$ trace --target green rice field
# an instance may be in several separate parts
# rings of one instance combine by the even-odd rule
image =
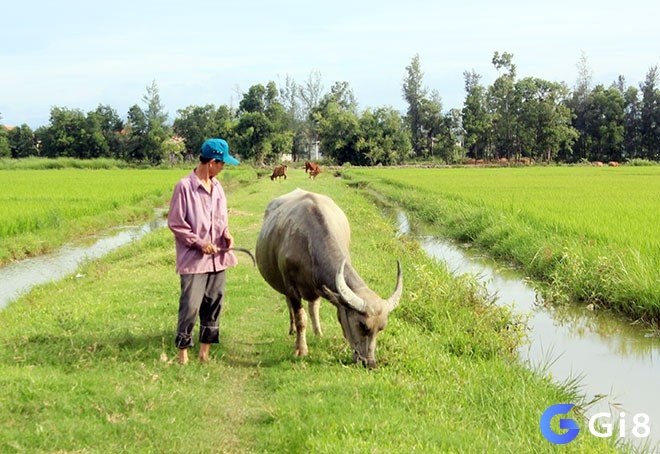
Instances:
[[[660,167],[623,167],[614,168],[568,167],[490,168],[351,168],[340,171],[351,185],[368,187],[401,205],[432,226],[438,234],[473,243],[490,251],[494,256],[522,267],[532,277],[550,284],[547,290],[548,300],[573,299],[595,304],[658,325],[660,317]],[[71,240],[93,234],[105,228],[145,219],[153,215],[154,208],[165,206],[175,182],[191,170],[186,168],[162,169],[91,169],[65,168],[28,170],[20,169],[0,170],[0,265],[9,261],[46,252]],[[240,166],[222,174],[223,184],[229,185],[256,181],[258,172],[248,166]]]
[[[72,239],[93,234],[101,229],[152,217],[154,208],[164,206],[171,195],[175,183],[191,170],[182,168],[168,169],[104,169],[96,170],[72,168],[39,170],[0,170],[2,185],[0,192],[0,264],[17,259],[46,252]],[[245,174],[254,177],[254,171],[247,169],[232,173],[235,176]]]
[[[494,255],[522,266],[530,275],[553,284],[551,292],[610,308],[636,318],[641,318],[656,324],[660,317],[660,167],[624,167],[613,168],[571,167],[497,168],[446,168],[352,169],[344,173],[357,184],[364,184],[396,201],[436,228],[440,233],[460,240],[473,242],[491,251]]]

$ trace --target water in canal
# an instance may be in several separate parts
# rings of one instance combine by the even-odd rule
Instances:
[[[453,274],[471,273],[478,277],[491,294],[497,295],[498,304],[514,306],[515,311],[528,315],[529,341],[520,351],[520,357],[533,367],[546,369],[556,382],[562,382],[578,377],[587,401],[599,396],[604,396],[587,411],[587,416],[602,412],[612,413],[616,423],[623,411],[627,432],[626,439],[637,446],[644,445],[654,452],[660,452],[660,369],[660,338],[657,333],[634,326],[628,322],[587,309],[584,305],[556,308],[541,304],[542,298],[536,291],[519,273],[505,268],[465,247],[437,237],[417,236],[418,241],[430,256],[445,263]],[[647,439],[635,439],[631,432],[634,417],[638,412],[649,415],[651,432]],[[399,233],[415,236],[406,215],[398,212]]]
[[[0,310],[35,286],[58,280],[74,272],[84,262],[102,257],[111,251],[140,238],[155,229],[163,227],[167,224],[160,210],[153,220],[140,226],[122,227],[114,229],[94,239],[91,244],[87,241],[66,246],[55,253],[14,262],[0,268]]]

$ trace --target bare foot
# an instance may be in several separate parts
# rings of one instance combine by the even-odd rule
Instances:
[[[187,364],[189,360],[188,356],[188,352],[187,349],[180,349],[178,354],[178,358],[177,359],[178,363],[183,365]]]
[[[204,343],[200,344],[200,349],[198,358],[200,362],[208,362],[210,358],[210,344],[209,344]]]

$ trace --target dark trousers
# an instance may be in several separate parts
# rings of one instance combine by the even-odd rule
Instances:
[[[193,346],[192,334],[198,317],[200,321],[200,328],[199,339],[200,343],[219,343],[219,319],[224,299],[226,277],[224,271],[214,273],[192,274],[181,275],[181,294],[179,304],[178,323],[175,344],[178,349],[185,349]]]

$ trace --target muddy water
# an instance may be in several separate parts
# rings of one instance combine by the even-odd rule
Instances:
[[[453,274],[470,273],[476,275],[492,294],[497,294],[498,304],[514,306],[515,311],[528,315],[529,341],[519,352],[521,359],[535,368],[545,368],[557,383],[580,377],[581,390],[589,401],[598,396],[604,396],[587,411],[587,417],[603,411],[613,414],[616,423],[623,413],[626,426],[626,440],[655,452],[660,452],[660,338],[655,333],[632,326],[627,322],[588,310],[584,305],[558,309],[542,305],[542,300],[533,287],[514,271],[504,269],[491,260],[477,255],[470,249],[435,237],[419,236],[420,244],[429,255],[445,263]],[[641,439],[632,436],[633,418],[638,412],[649,415],[651,432],[649,438]],[[404,213],[398,213],[400,234],[415,234]],[[587,424],[581,424],[584,433],[588,434]]]
[[[15,262],[0,268],[0,310],[22,295],[30,291],[34,286],[58,280],[74,272],[84,262],[102,257],[111,251],[140,238],[153,230],[166,226],[166,221],[162,216],[162,212],[158,211],[152,221],[139,226],[116,228],[92,240],[66,246],[55,253]]]

